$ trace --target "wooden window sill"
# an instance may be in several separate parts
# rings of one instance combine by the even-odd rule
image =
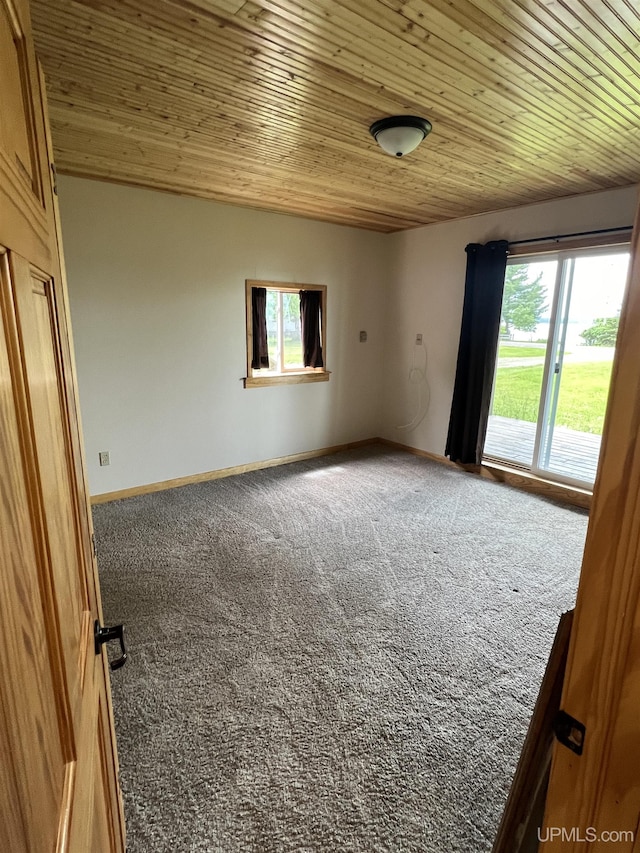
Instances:
[[[265,387],[279,385],[298,384],[328,381],[330,377],[330,371],[319,370],[312,372],[308,371],[292,372],[284,374],[279,374],[260,376],[244,377],[244,388]]]

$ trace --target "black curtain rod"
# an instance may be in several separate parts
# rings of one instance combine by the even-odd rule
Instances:
[[[558,235],[554,235],[543,237],[509,242],[508,246],[512,246],[542,242],[557,241],[570,238],[590,236],[627,231],[632,231],[634,226],[630,225],[616,228],[601,229],[597,230]]]

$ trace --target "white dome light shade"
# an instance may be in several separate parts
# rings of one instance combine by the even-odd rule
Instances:
[[[393,156],[401,157],[413,151],[420,143],[424,138],[424,133],[419,129],[411,127],[395,127],[380,131],[376,136],[376,140],[382,149]]]
[[[379,120],[373,123],[370,128],[370,132],[384,151],[393,156],[402,157],[415,149],[433,128],[428,120],[413,116],[397,116]]]

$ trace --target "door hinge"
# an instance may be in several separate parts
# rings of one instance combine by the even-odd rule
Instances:
[[[556,739],[562,744],[578,755],[582,755],[586,732],[586,728],[584,724],[574,718],[564,711],[560,710],[555,716],[553,724],[553,729]]]
[[[54,163],[50,163],[51,175],[52,184],[52,188],[54,195],[58,196],[57,183],[57,179],[56,168]]]
[[[95,534],[91,534],[91,541],[92,553],[94,557],[97,557],[97,551],[95,538]]]

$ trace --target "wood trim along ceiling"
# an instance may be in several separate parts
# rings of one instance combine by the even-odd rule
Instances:
[[[59,172],[158,189],[387,232],[518,205],[640,182],[640,8],[634,0],[349,0],[95,0],[31,0],[37,48],[47,76],[54,148]],[[399,161],[382,152],[367,132],[372,121],[393,114],[416,114],[433,122],[433,131],[414,153]]]

